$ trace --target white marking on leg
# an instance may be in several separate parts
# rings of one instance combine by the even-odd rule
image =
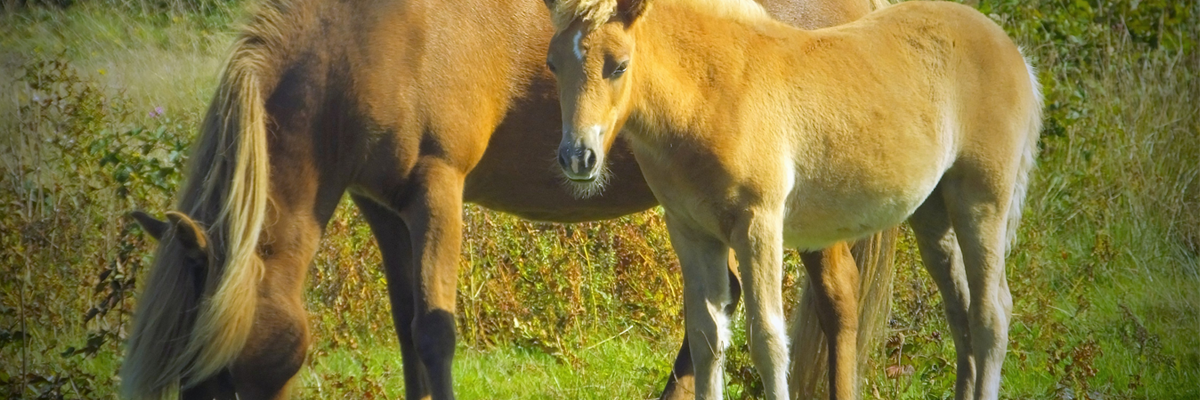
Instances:
[[[783,358],[785,363],[787,362],[789,342],[789,338],[787,334],[787,325],[783,315],[774,315],[770,316],[767,322],[769,327],[776,336],[780,338],[783,345],[782,354],[779,356]]]
[[[718,304],[708,303],[707,305],[709,313],[713,316],[717,329],[716,347],[714,353],[720,354],[729,346],[731,339],[731,334],[729,317],[725,314],[724,309],[728,306],[729,301],[719,301]]]

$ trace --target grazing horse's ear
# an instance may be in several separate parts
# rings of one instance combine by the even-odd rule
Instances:
[[[617,12],[620,17],[624,19],[626,26],[632,23],[636,20],[643,14],[646,9],[647,3],[648,0],[617,0]],[[550,2],[554,0],[546,0]]]
[[[170,226],[167,222],[159,220],[142,211],[134,211],[129,214],[134,218],[142,228],[156,240],[161,241],[164,235]]]
[[[185,247],[194,250],[207,251],[207,237],[203,229],[193,220],[184,214],[176,211],[170,211],[165,214],[175,229],[175,236]]]

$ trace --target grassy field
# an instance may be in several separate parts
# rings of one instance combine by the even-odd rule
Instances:
[[[1134,2],[983,0],[979,7],[1016,37],[1037,69],[1048,101],[1040,155],[1019,237],[1007,264],[1015,309],[1002,397],[1059,399],[1200,398],[1200,83],[1200,3],[1153,0]],[[82,1],[67,7],[36,6],[7,9],[0,17],[0,360],[0,393],[9,398],[113,398],[125,331],[152,243],[123,214],[131,209],[166,210],[237,22],[246,13],[244,2],[154,2]],[[454,368],[460,398],[651,398],[661,386],[681,335],[679,271],[657,210],[606,222],[569,225],[530,223],[470,205],[467,210],[459,300],[460,346]],[[362,218],[347,204],[338,210],[311,268],[307,302],[315,342],[295,393],[301,398],[399,398],[403,392],[399,352],[392,331],[377,249]],[[905,235],[898,258],[893,314],[865,375],[864,398],[952,398],[954,353],[935,286],[920,266],[912,239]],[[759,391],[741,341],[735,341],[728,369],[729,398],[754,398]],[[789,297],[800,278],[794,254],[786,264]]]

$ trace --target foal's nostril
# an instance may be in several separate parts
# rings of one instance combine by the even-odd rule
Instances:
[[[557,159],[561,167],[565,169],[569,166],[565,157],[561,151],[558,154],[558,155]]]
[[[597,157],[595,152],[589,149],[590,150],[585,150],[586,152],[585,164],[584,165],[585,169],[591,169],[595,166]]]

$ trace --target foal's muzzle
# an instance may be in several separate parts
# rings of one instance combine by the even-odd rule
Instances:
[[[599,178],[602,170],[603,158],[602,136],[599,127],[592,127],[585,133],[581,135],[564,135],[564,139],[559,148],[557,159],[567,178],[574,181],[593,181]]]
[[[575,148],[574,147],[559,147],[558,156],[558,161],[563,170],[565,175],[570,179],[576,181],[588,181],[595,180],[598,176],[600,171],[597,153],[591,149],[582,147]]]

